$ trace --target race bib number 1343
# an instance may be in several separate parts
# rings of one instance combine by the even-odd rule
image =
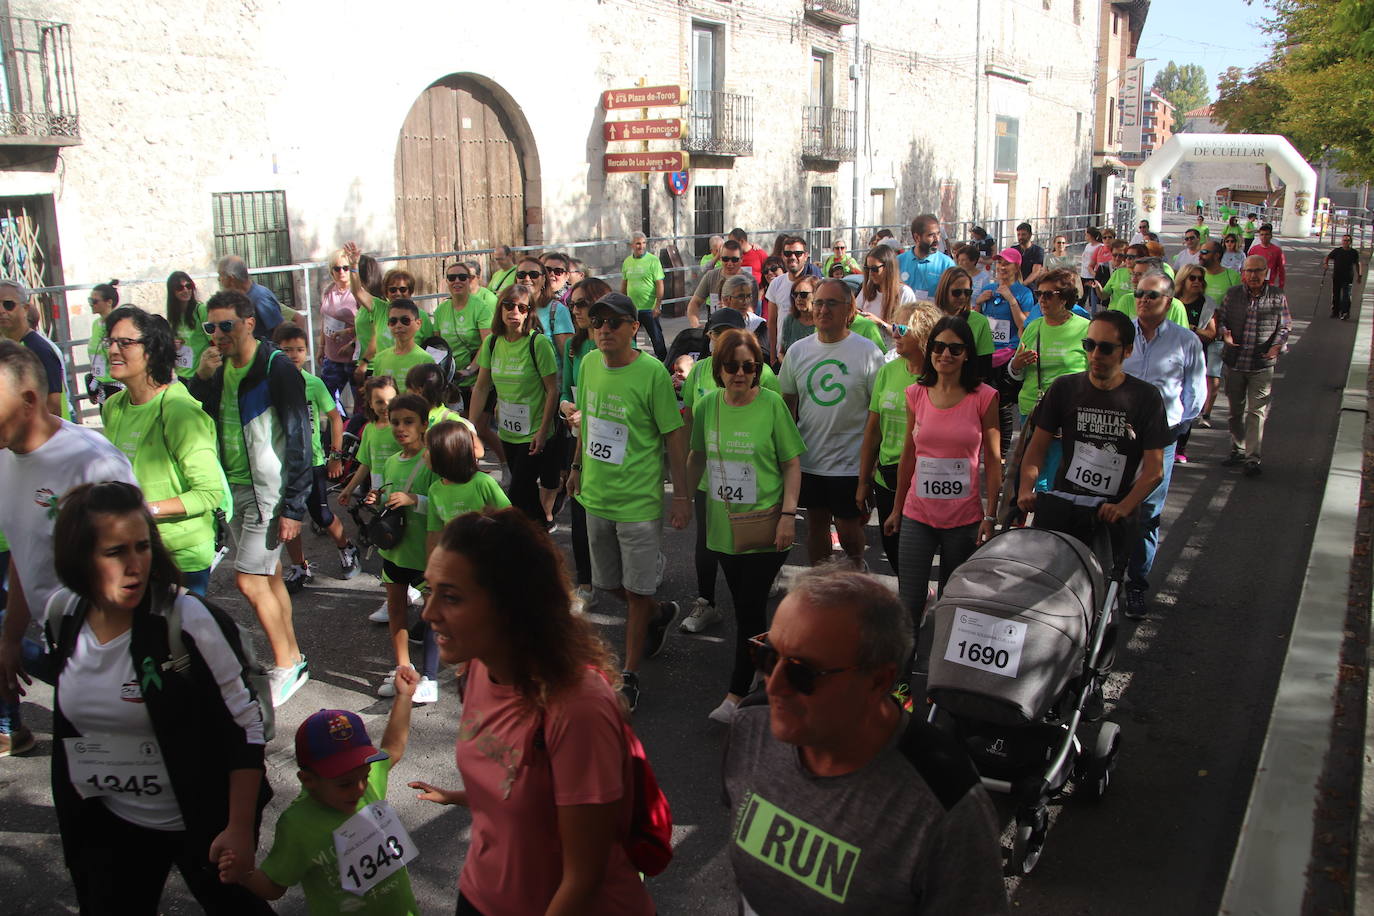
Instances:
[[[360,896],[402,868],[418,854],[394,809],[384,801],[377,801],[365,807],[334,831],[333,837],[337,856],[340,883],[343,890]]]

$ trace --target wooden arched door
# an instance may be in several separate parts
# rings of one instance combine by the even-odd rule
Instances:
[[[398,236],[402,252],[415,253],[484,248],[502,244],[524,244],[530,237],[529,229],[537,226],[537,205],[528,213],[525,204],[527,192],[537,202],[537,164],[528,127],[505,93],[468,75],[454,75],[427,88],[413,104],[402,127],[395,163]]]

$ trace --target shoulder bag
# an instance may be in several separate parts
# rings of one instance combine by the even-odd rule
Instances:
[[[781,516],[781,503],[766,509],[758,509],[746,512],[734,512],[730,499],[721,448],[721,416],[724,403],[724,390],[718,394],[717,409],[717,464],[720,475],[717,491],[726,507],[734,551],[740,553],[775,548],[777,526]]]

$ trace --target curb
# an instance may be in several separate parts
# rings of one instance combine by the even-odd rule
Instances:
[[[1351,561],[1362,478],[1364,430],[1370,408],[1367,388],[1374,321],[1374,284],[1366,284],[1328,477],[1286,655],[1269,724],[1219,912],[1231,916],[1299,913],[1302,909],[1312,848],[1316,793],[1329,743],[1334,712],[1333,701],[1346,618]],[[1370,857],[1370,874],[1374,878],[1374,850],[1360,849],[1361,858]],[[1366,800],[1374,788],[1365,784]]]

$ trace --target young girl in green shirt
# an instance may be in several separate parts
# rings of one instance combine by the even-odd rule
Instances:
[[[454,518],[468,513],[508,507],[511,503],[497,481],[478,467],[473,437],[467,427],[449,419],[430,427],[426,435],[426,458],[435,478],[428,491],[427,538],[427,552],[432,552],[445,525]]]

